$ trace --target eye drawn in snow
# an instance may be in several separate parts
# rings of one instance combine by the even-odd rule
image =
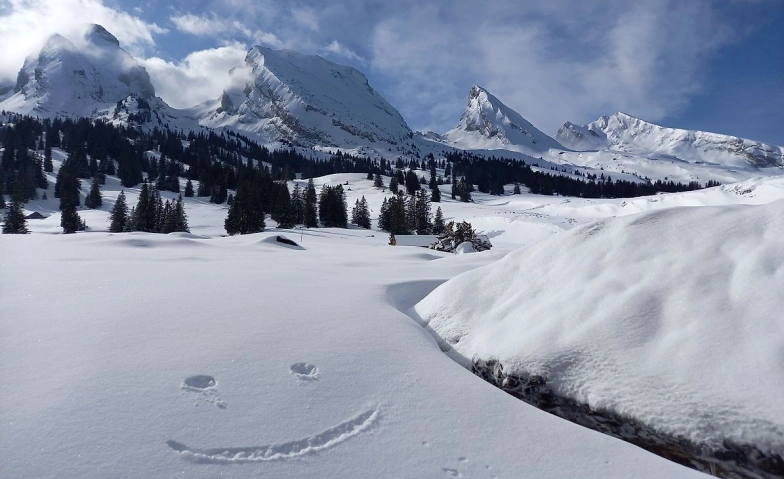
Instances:
[[[183,388],[193,389],[200,390],[204,390],[209,388],[213,388],[217,385],[214,377],[205,375],[194,375],[196,376],[191,376],[185,379],[183,383]]]
[[[206,401],[213,404],[222,409],[226,408],[227,404],[218,397],[217,383],[214,377],[207,375],[195,375],[186,378],[181,385],[181,389],[197,393]]]
[[[183,455],[186,459],[199,463],[231,463],[260,462],[287,459],[314,453],[334,447],[370,428],[379,416],[379,410],[371,409],[335,426],[308,437],[284,443],[247,447],[230,447],[206,449],[193,448],[179,442],[172,440],[167,441],[167,445],[175,451]]]
[[[295,363],[290,366],[290,371],[293,375],[299,379],[308,381],[317,380],[319,371],[316,366],[308,363]]]

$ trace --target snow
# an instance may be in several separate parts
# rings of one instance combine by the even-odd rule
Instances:
[[[784,364],[784,324],[780,313],[784,308],[784,242],[783,199],[756,206],[685,207],[667,208],[595,222],[512,253],[496,263],[462,274],[443,285],[414,307],[415,313],[449,345],[462,363],[472,358],[499,359],[508,373],[543,375],[555,391],[598,409],[611,410],[703,445],[720,446],[724,439],[755,445],[763,450],[780,451],[784,444]],[[689,196],[707,199],[727,192],[719,188]],[[662,195],[665,202],[676,195]]]
[[[698,477],[697,473],[652,455],[633,446],[565,422],[526,405],[481,381],[443,355],[430,335],[396,308],[407,308],[451,276],[499,257],[491,254],[449,255],[386,246],[384,237],[360,230],[317,230],[304,232],[303,250],[292,250],[264,240],[277,232],[228,238],[179,235],[84,233],[73,235],[34,234],[27,236],[1,235],[3,274],[0,278],[0,380],[0,422],[0,468],[6,477],[247,477],[470,477]],[[215,207],[215,223],[224,218]]]
[[[108,212],[121,188],[115,177],[106,178],[103,210],[79,210],[90,230],[72,235],[61,235],[56,200],[33,200],[25,208],[50,214],[48,219],[29,222],[31,236],[0,235],[0,380],[6,387],[0,388],[0,469],[6,477],[259,477],[585,477],[700,477],[696,472],[674,464],[631,445],[572,424],[528,406],[482,381],[443,354],[433,337],[404,313],[450,278],[501,259],[516,247],[533,245],[591,220],[588,215],[611,215],[629,208],[617,201],[597,202],[530,195],[495,197],[477,194],[476,203],[442,202],[445,217],[495,227],[492,251],[458,256],[419,248],[388,247],[385,232],[357,229],[278,230],[270,219],[267,233],[223,238],[226,206],[186,197],[191,234],[108,233]],[[386,191],[376,188],[361,174],[339,174],[315,179],[315,185],[344,183],[350,205],[363,194],[376,215]],[[767,201],[784,194],[781,182],[762,180],[737,189],[709,191],[716,203]],[[639,208],[677,205],[688,200],[669,196],[656,203],[641,202]],[[137,202],[138,188],[124,189],[130,206]],[[55,172],[66,155],[53,149]],[[281,235],[300,244],[299,248],[278,242]]]

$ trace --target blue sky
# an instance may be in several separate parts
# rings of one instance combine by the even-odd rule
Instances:
[[[148,68],[159,95],[175,107],[187,107],[219,95],[231,67],[239,64],[252,43],[319,54],[339,63],[352,65],[367,75],[371,84],[399,109],[412,128],[442,132],[457,124],[472,84],[482,85],[549,135],[566,121],[582,124],[619,110],[667,126],[713,131],[784,145],[784,2],[777,0],[640,0],[634,2],[562,0],[412,1],[344,0],[340,2],[252,0],[148,1],[104,0],[0,0],[0,45],[12,46],[0,49],[0,79],[12,83],[26,55],[35,51],[49,34],[77,35],[85,22],[101,23]]]

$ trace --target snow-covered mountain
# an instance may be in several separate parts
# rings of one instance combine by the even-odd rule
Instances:
[[[620,112],[610,116],[605,116],[585,126],[580,126],[567,122],[558,132],[556,139],[565,146],[577,150],[608,150],[629,153],[668,160],[674,159],[692,163],[701,163],[743,168],[753,167],[760,168],[780,166],[784,165],[784,148],[727,135],[698,131],[663,127]]]
[[[372,144],[397,145],[410,141],[413,134],[400,113],[369,85],[367,78],[360,72],[352,67],[336,64],[316,55],[306,55],[288,50],[276,50],[254,45],[246,56],[244,70],[234,70],[234,77],[241,79],[224,91],[220,99],[209,102],[196,108],[201,125],[212,127],[226,127],[245,132],[268,141],[286,139],[304,146],[324,146],[353,147]]]
[[[19,73],[13,93],[0,102],[0,110],[10,111],[42,117],[66,116],[71,117],[97,117],[124,122],[133,121],[140,123],[151,120],[153,116],[162,124],[165,116],[171,117],[172,109],[156,96],[149,74],[132,55],[122,49],[117,38],[100,25],[89,25],[85,35],[75,43],[58,34],[49,37],[39,52],[28,57]]]
[[[507,106],[486,90],[479,86],[473,86],[469,93],[468,104],[458,124],[441,138],[447,143],[457,148],[474,150],[481,149],[505,149],[524,152],[545,152],[552,148],[562,150],[563,146],[553,139],[535,127],[518,113]]]

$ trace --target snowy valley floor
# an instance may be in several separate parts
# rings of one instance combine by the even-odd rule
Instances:
[[[186,206],[193,235],[107,234],[106,216],[118,188],[108,179],[103,211],[81,213],[93,231],[68,236],[57,234],[58,214],[31,225],[33,235],[0,237],[0,472],[7,478],[270,477],[364,478],[368,477],[631,478],[705,477],[631,445],[565,421],[525,404],[481,380],[445,355],[427,331],[404,314],[445,281],[503,258],[515,248],[529,246],[595,219],[671,206],[770,202],[784,196],[782,180],[752,180],[744,186],[632,200],[592,201],[527,195],[496,197],[477,196],[475,204],[442,203],[446,217],[469,220],[498,246],[485,254],[451,255],[423,249],[387,246],[387,234],[378,231],[324,229],[282,233],[301,244],[300,250],[276,243],[277,230],[241,237],[220,237],[226,209],[190,198]],[[321,182],[350,182],[349,202],[364,193],[376,212],[383,196],[359,175],[336,175]],[[33,209],[48,211],[51,201],[30,204]],[[136,191],[126,191],[133,206]]]

